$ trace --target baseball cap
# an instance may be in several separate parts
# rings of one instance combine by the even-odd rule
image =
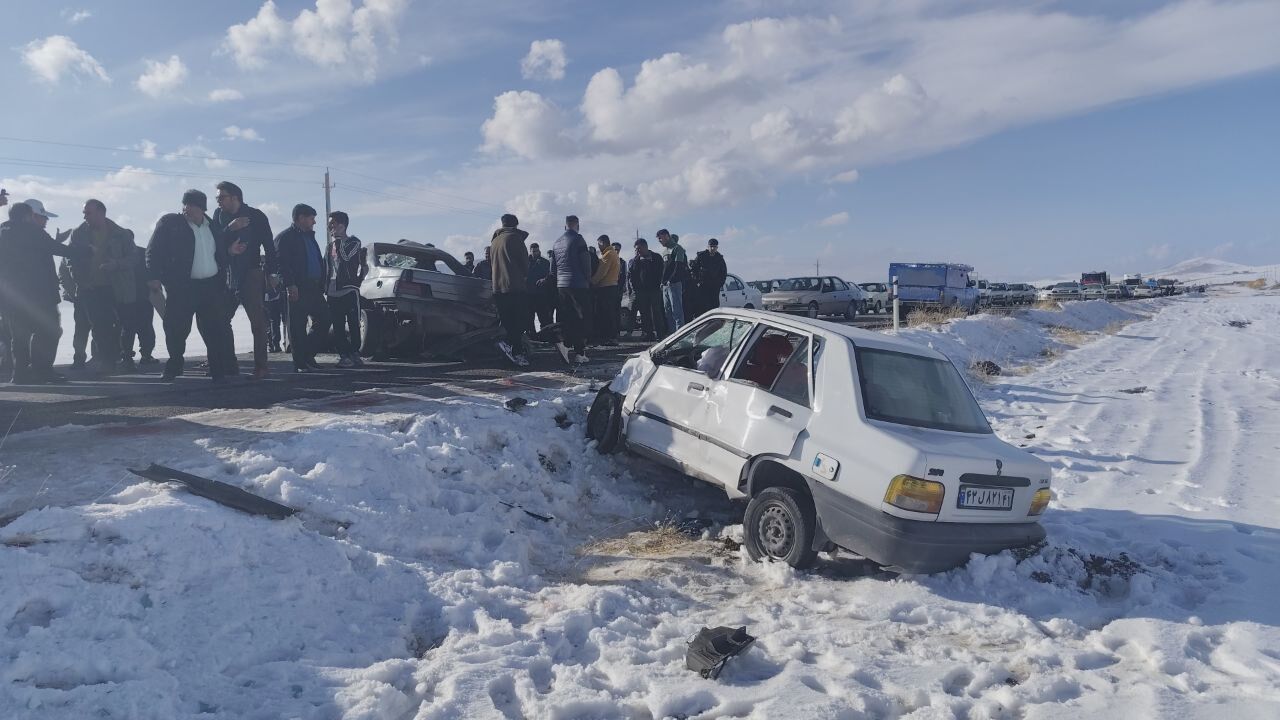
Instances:
[[[40,215],[46,218],[55,218],[59,216],[46,210],[43,203],[37,199],[29,199],[23,202],[30,207],[34,214]]]

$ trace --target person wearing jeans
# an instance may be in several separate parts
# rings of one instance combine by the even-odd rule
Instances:
[[[326,255],[327,299],[336,349],[340,357],[338,367],[358,367],[364,365],[359,354],[361,342],[359,312],[359,288],[368,271],[366,256],[359,238],[346,234],[350,218],[345,212],[335,211],[330,213],[328,220],[328,229],[331,237]]]
[[[686,253],[678,242],[678,237],[671,234],[665,228],[657,232],[658,239],[663,248],[663,273],[662,292],[668,332],[673,333],[684,325],[683,293],[685,284],[689,278],[689,270]]]
[[[298,374],[320,369],[315,357],[322,346],[330,327],[329,311],[325,296],[325,260],[315,237],[316,210],[305,204],[297,204],[292,211],[293,224],[277,236],[275,241],[281,274],[289,305],[289,332],[294,369]],[[308,334],[308,319],[312,326]]]
[[[573,215],[566,217],[566,231],[555,243],[551,255],[551,278],[555,279],[557,290],[557,320],[562,324],[562,341],[557,347],[565,361],[572,364],[588,362],[585,352],[586,341],[591,325],[591,300],[589,283],[591,275],[591,258],[585,240],[579,232],[579,219]]]

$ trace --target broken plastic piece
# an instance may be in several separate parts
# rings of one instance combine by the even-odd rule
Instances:
[[[704,678],[717,679],[728,659],[744,652],[753,644],[756,638],[747,633],[744,626],[736,629],[722,626],[714,628],[704,628],[689,641],[686,656],[686,667],[697,672]]]
[[[282,519],[295,514],[297,510],[251,493],[235,486],[201,477],[156,464],[152,464],[144,470],[128,469],[132,474],[157,482],[177,482],[183,485],[192,493],[246,513],[264,516],[273,519]]]

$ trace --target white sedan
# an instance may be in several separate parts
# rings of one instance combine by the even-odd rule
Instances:
[[[863,293],[865,310],[868,313],[881,313],[891,308],[889,287],[886,283],[869,282],[857,284]]]
[[[721,292],[720,303],[721,307],[732,307],[752,309],[763,308],[762,292],[746,283],[739,277],[728,273]]]
[[[990,553],[1038,542],[1045,536],[1038,519],[1050,500],[1050,468],[1045,462],[996,438],[960,373],[945,356],[927,347],[844,325],[753,310],[722,309],[705,314],[686,328],[628,361],[611,384],[600,391],[589,413],[585,430],[602,454],[622,448],[722,488],[730,498],[749,498],[743,523],[747,553],[804,568],[815,561],[817,552],[845,548],[885,566],[924,574],[965,564],[972,552]]]

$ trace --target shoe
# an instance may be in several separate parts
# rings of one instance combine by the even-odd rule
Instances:
[[[268,346],[268,353],[280,353],[284,352],[281,347],[277,344]]]
[[[495,344],[498,350],[510,361],[514,363],[515,361],[515,357],[511,345],[505,341],[499,339]]]
[[[182,370],[176,370],[165,369],[161,377],[162,381],[167,382],[172,382],[178,377],[184,374]]]
[[[130,358],[121,361],[118,367],[120,373],[133,373],[137,372],[137,367],[132,359]]]
[[[269,375],[269,368],[265,367],[255,368],[255,369],[250,377],[251,380],[261,380],[267,378]]]
[[[153,357],[148,355],[144,355],[138,362],[139,365],[152,365],[159,364],[159,360]]]
[[[78,370],[84,369],[87,365],[86,358],[76,358],[71,365],[71,369]]]
[[[306,367],[312,370],[321,370],[322,368],[316,361],[313,357],[306,362]]]
[[[314,372],[314,370],[307,366],[295,366],[293,370],[294,374],[309,374]]]
[[[69,382],[69,379],[64,375],[51,371],[38,378],[38,382],[45,384],[65,384]]]
[[[565,363],[572,363],[571,357],[573,354],[563,342],[558,342],[554,345],[562,357]]]
[[[568,362],[571,364],[582,364],[590,362],[590,359],[585,354],[577,353],[571,353]]]
[[[519,367],[530,367],[530,362],[526,355],[515,355],[514,360],[515,364]]]
[[[347,369],[355,367],[355,363],[348,356],[344,356],[339,359],[336,365],[338,368],[342,368]]]
[[[365,364],[358,353],[352,353],[351,358],[353,360],[355,367],[360,368],[365,366]]]

